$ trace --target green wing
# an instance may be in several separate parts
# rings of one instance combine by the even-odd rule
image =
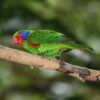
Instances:
[[[29,37],[28,39],[34,43],[39,43],[40,44],[47,43],[51,43],[58,42],[56,41],[62,38],[64,38],[64,34],[58,32],[47,30],[37,30],[33,31],[33,32]]]
[[[59,47],[61,46],[62,48],[63,45],[64,50],[78,49],[81,50],[88,50],[86,51],[93,50],[91,48],[85,45],[76,43],[76,42],[68,40],[69,39],[65,38],[64,34],[57,32],[49,30],[37,30],[33,31],[32,35],[31,33],[28,39],[32,42],[34,43],[43,44],[47,44],[49,45],[45,47],[48,48],[49,48],[50,44],[54,43],[55,44]],[[55,49],[55,46],[52,46],[52,49],[54,47]],[[62,46],[61,45],[62,43]]]

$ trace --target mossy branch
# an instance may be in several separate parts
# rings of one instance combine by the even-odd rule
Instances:
[[[58,71],[63,72],[71,76],[75,77],[84,82],[85,81],[100,81],[100,71],[86,68],[84,67],[82,67],[75,65],[65,62],[65,63],[61,68],[59,60],[55,59],[50,59],[44,58],[38,55],[34,55],[23,51],[10,48],[6,47],[2,45],[0,45],[0,58],[6,60],[21,64],[29,65],[29,67],[31,66],[45,68],[53,70],[57,70]]]

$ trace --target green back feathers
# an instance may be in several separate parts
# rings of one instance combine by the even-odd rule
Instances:
[[[33,32],[34,33],[29,36],[29,40],[33,41],[35,43],[41,43],[39,44],[48,43],[52,43],[56,42],[57,39],[65,36],[61,33],[56,32],[48,30],[37,30]]]

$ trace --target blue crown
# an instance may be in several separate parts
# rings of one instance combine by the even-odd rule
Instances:
[[[21,32],[22,36],[22,37],[25,41],[29,35],[29,32],[25,31],[26,32]]]

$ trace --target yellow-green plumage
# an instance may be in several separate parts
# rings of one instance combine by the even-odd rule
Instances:
[[[76,49],[83,50],[90,50],[92,49],[88,47],[83,45],[78,44],[74,42],[70,41],[66,38],[64,34],[58,32],[47,30],[21,30],[23,31],[19,31],[14,34],[17,34],[18,34],[22,32],[29,32],[29,35],[27,39],[25,41],[24,39],[23,47],[25,48],[33,54],[40,54],[44,56],[45,57],[53,58],[60,57],[61,57],[61,56],[64,51]],[[40,44],[39,47],[32,47],[29,43],[30,40],[33,44]],[[15,38],[16,35],[14,35]]]

